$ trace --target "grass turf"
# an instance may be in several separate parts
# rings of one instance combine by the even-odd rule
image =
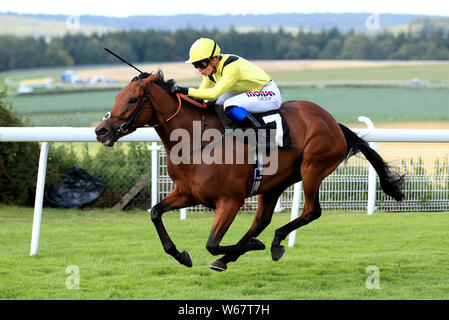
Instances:
[[[217,258],[207,252],[205,245],[213,218],[212,213],[189,213],[186,221],[180,221],[178,212],[168,213],[163,217],[167,230],[180,251],[187,250],[192,254],[194,266],[190,269],[181,265],[165,253],[147,213],[141,211],[119,212],[108,210],[93,211],[44,208],[39,254],[33,257],[29,256],[32,221],[32,208],[0,206],[0,299],[259,299],[449,299],[449,285],[447,277],[449,269],[449,218],[448,213],[394,213],[376,212],[372,217],[360,212],[326,211],[319,220],[299,230],[295,247],[287,249],[283,258],[276,263],[271,260],[269,249],[274,230],[289,221],[289,213],[276,213],[271,224],[259,237],[267,246],[267,250],[247,253],[236,262],[229,264],[227,272],[219,273],[209,270],[208,265]],[[233,244],[246,232],[252,221],[253,214],[239,214],[221,244]],[[366,272],[370,266],[379,267],[380,289],[367,289],[366,280],[371,274]],[[79,268],[79,289],[67,289],[66,284],[74,274],[65,272],[70,265]]]

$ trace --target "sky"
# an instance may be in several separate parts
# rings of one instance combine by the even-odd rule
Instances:
[[[385,13],[399,13],[449,16],[449,6],[442,0],[415,1],[411,0],[402,1],[388,0],[323,0],[306,1],[294,0],[261,0],[257,1],[235,0],[216,1],[210,0],[206,1],[192,0],[135,0],[127,2],[120,1],[90,0],[63,1],[45,0],[20,0],[16,1],[2,1],[0,12],[33,13],[72,15],[100,15],[116,17],[122,17],[134,15],[167,15],[200,13],[212,15],[229,14],[262,14],[285,13],[341,13],[346,12]]]

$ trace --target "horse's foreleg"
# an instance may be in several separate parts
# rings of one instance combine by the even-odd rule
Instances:
[[[251,247],[251,242],[253,242],[253,250],[261,250],[265,249],[265,245],[259,240],[255,239],[269,224],[271,220],[277,200],[283,191],[283,188],[282,191],[272,192],[260,195],[258,198],[258,206],[252,225],[248,231],[237,244],[245,248],[244,244],[248,244],[246,247],[247,249]],[[220,271],[224,271],[227,267],[227,263],[234,262],[243,254],[249,250],[247,250],[239,255],[231,254],[227,254],[213,263],[210,267],[215,270]]]
[[[191,256],[187,251],[179,252],[169,236],[165,228],[161,218],[164,213],[171,210],[176,209],[182,208],[193,205],[192,201],[186,196],[181,194],[176,189],[169,194],[160,202],[155,205],[151,210],[151,219],[156,229],[164,249],[164,251],[172,256],[179,262],[184,265],[188,267],[192,267],[192,260]]]

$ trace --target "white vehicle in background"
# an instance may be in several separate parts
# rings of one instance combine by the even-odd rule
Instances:
[[[102,85],[106,84],[106,82],[104,76],[94,76],[94,78],[93,76],[89,82],[90,85]]]
[[[22,85],[18,88],[17,93],[20,94],[25,94],[33,92],[34,90],[33,88],[29,86]]]
[[[88,79],[84,78],[80,78],[74,71],[70,70],[66,70],[66,71],[62,73],[60,77],[62,82],[68,82],[72,84],[72,85],[77,84],[84,84],[88,83]]]
[[[19,87],[16,93],[24,94],[33,92],[36,90],[40,91],[44,90],[44,91],[52,88],[54,80],[51,78],[37,78],[35,79],[25,79],[21,81],[20,80]]]

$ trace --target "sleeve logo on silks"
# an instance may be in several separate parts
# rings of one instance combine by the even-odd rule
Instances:
[[[271,97],[276,95],[275,94],[273,91],[252,91],[250,92],[246,92],[247,97],[258,97],[259,101],[271,101]]]

